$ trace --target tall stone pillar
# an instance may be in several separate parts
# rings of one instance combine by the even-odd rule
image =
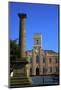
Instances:
[[[25,41],[26,37],[25,39],[26,35],[25,37],[26,33],[25,35],[26,29],[25,31],[26,26],[25,28],[26,24],[26,14],[18,14],[19,18],[19,23],[20,21],[19,26],[19,42],[20,54],[20,58],[26,57],[25,56]]]
[[[33,55],[32,58],[33,58],[32,63],[32,75],[36,75],[36,58],[35,49],[33,49],[32,54]]]
[[[39,75],[42,75],[43,73],[43,57],[42,52],[40,47],[39,53],[40,57],[39,69]]]
[[[51,60],[52,65],[51,63],[52,72],[50,73],[55,74],[56,73],[55,62],[55,58],[53,57],[51,57],[52,61]]]
[[[16,87],[27,86],[31,85],[32,81],[29,76],[29,75],[28,71],[29,73],[28,66],[28,62],[26,58],[24,58],[25,56],[25,24],[26,18],[26,14],[18,14],[20,22],[19,29],[20,29],[19,32],[19,46],[20,50],[19,48],[20,55],[18,56],[20,56],[18,60],[18,57],[17,60],[14,62],[12,63],[15,64],[15,68],[13,70],[13,75],[14,76],[10,77],[10,87]]]

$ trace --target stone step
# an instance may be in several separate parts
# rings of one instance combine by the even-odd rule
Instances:
[[[20,80],[14,79],[16,80],[13,79],[9,82],[11,83],[12,82],[16,83],[17,82],[28,82],[30,80],[24,79],[18,79]]]
[[[10,79],[20,79],[29,78],[26,76],[22,76],[18,77],[13,77],[11,78],[10,76]]]
[[[30,84],[30,82],[26,81],[22,82],[22,81],[18,82],[11,82],[10,85],[14,85],[12,84],[19,85],[17,84],[22,85]]]
[[[10,81],[10,88],[12,86],[13,87],[18,86],[16,87],[21,86],[23,86],[26,85],[24,86],[31,85],[31,79],[30,79],[26,77],[27,78],[23,77],[22,78],[20,77],[21,78],[17,77],[13,77],[15,78],[11,78]]]
[[[19,87],[24,86],[28,86],[32,84],[29,82],[24,81],[26,82],[19,81],[21,82],[12,82],[10,83],[10,87],[16,87],[21,86]]]

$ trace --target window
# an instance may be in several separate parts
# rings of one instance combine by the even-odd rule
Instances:
[[[36,57],[37,64],[38,63],[40,58],[38,54]]]
[[[32,63],[32,57],[30,57],[30,63]]]
[[[56,59],[55,57],[55,62],[58,63],[57,57]]]
[[[36,71],[36,75],[39,75],[39,68],[37,66]]]
[[[45,57],[43,57],[43,63],[45,63]]]
[[[59,71],[59,68],[58,67],[54,67],[56,68],[56,73],[60,72]]]
[[[43,67],[43,73],[47,72],[46,71],[45,67]]]
[[[37,40],[36,43],[37,44],[40,42]]]
[[[52,67],[50,67],[50,72],[52,72]]]
[[[51,57],[50,59],[49,57],[49,63],[53,62],[52,61]]]

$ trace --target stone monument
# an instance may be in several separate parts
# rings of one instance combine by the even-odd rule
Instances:
[[[28,63],[29,63],[25,55],[25,39],[26,39],[25,35],[27,35],[25,33],[26,29],[25,31],[25,26],[26,22],[25,24],[26,20],[26,14],[21,13],[23,14],[18,13],[20,14],[18,14],[19,18],[19,23],[20,21],[19,28],[19,59],[18,59],[14,62],[13,62],[15,65],[15,67],[13,71],[13,77],[10,77],[10,87],[22,87],[20,86],[24,87],[22,86],[27,86],[31,85],[31,80],[27,73],[28,73],[27,70],[28,72],[27,68],[28,70]]]

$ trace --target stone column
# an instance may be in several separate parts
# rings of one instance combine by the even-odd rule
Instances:
[[[52,71],[51,73],[54,74],[56,73],[55,66],[55,58],[54,57],[50,57],[52,58],[52,63],[51,61],[52,65],[51,63]]]
[[[39,52],[40,58],[39,69],[39,75],[42,75],[43,73],[43,56],[41,51],[41,47]]]
[[[19,30],[20,28],[19,33],[19,49],[20,55],[18,56],[20,56],[18,60],[18,57],[16,62],[12,62],[15,64],[15,68],[13,70],[13,77],[10,78],[10,87],[18,87],[27,86],[31,85],[32,81],[29,76],[29,75],[28,71],[29,73],[28,66],[28,61],[26,59],[25,57],[24,59],[25,55],[25,24],[26,18],[26,14],[18,14],[20,23],[19,28],[20,26]]]
[[[33,49],[32,54],[32,60],[33,58],[32,63],[32,75],[36,75],[36,58],[35,49]]]
[[[26,34],[25,33],[26,29],[25,31],[26,26],[25,28],[26,20],[26,14],[18,14],[19,18],[19,23],[20,21],[19,28],[19,44],[20,52],[20,56],[19,54],[20,58],[26,57],[25,56],[25,36]]]
[[[48,71],[49,66],[48,65],[48,60],[49,60],[46,52],[45,56],[45,60],[46,68],[46,74],[47,76],[49,72]]]

